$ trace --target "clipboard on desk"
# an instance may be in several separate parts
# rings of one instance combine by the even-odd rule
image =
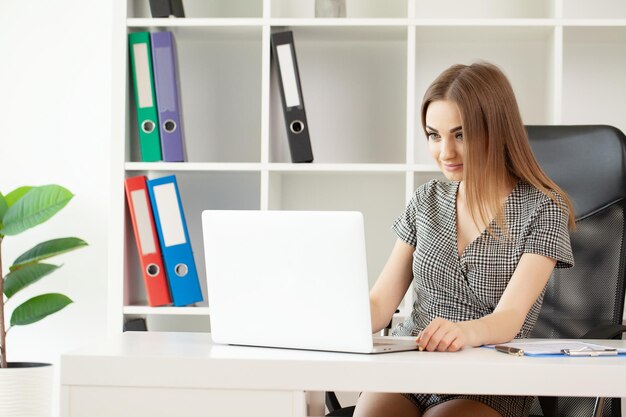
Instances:
[[[542,340],[540,341],[512,342],[496,345],[487,345],[486,348],[491,348],[503,353],[516,356],[533,356],[537,357],[544,356],[560,356],[583,357],[597,357],[626,356],[626,349],[615,348],[599,344],[575,341]]]

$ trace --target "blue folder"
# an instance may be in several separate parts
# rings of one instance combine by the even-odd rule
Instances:
[[[170,292],[175,306],[182,306],[198,302],[203,300],[196,267],[177,183],[176,177],[172,175],[147,181],[149,195],[152,205],[155,222],[160,244]]]

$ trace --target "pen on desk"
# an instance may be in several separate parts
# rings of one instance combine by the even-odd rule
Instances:
[[[525,354],[524,353],[523,349],[508,346],[500,345],[496,345],[495,347],[496,351],[516,356],[522,356]]]

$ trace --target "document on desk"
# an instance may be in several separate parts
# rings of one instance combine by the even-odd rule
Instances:
[[[591,343],[575,341],[542,340],[534,342],[513,342],[496,345],[487,345],[484,347],[495,349],[498,351],[518,356],[539,356],[552,355],[575,356],[609,356],[626,355],[626,349],[616,349],[609,346]]]

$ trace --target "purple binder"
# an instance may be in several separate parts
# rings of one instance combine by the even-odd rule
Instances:
[[[167,162],[180,162],[185,161],[184,143],[181,119],[181,110],[175,41],[172,32],[151,32],[151,42],[157,105],[163,160]]]

